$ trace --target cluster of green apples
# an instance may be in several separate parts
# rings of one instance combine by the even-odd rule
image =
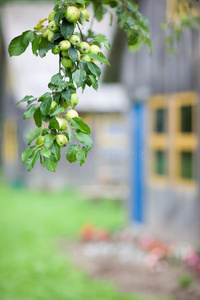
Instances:
[[[72,69],[73,63],[70,58],[68,51],[71,47],[77,49],[77,61],[93,62],[98,65],[98,61],[91,58],[88,54],[91,53],[97,55],[101,52],[99,47],[95,44],[90,44],[84,40],[83,35],[79,32],[75,32],[68,39],[64,39],[57,44],[52,50],[52,54],[59,54],[61,57],[61,62],[62,66],[66,69]],[[86,21],[89,21],[89,11],[85,8],[78,8],[74,6],[69,6],[66,11],[64,16],[67,21],[73,23],[76,27],[77,22],[82,23],[80,17],[82,13]],[[54,19],[55,11],[53,11],[49,14],[48,19],[49,21],[48,28],[45,29],[43,33],[43,37],[48,39],[50,43],[55,33],[59,32],[60,28],[57,25]]]
[[[70,122],[72,118],[76,117],[80,117],[79,116],[76,110],[70,109],[65,113],[65,117],[56,117],[56,119],[59,125],[59,133],[56,135],[55,140],[60,147],[65,147],[68,143],[68,139],[64,133],[68,128],[69,124],[67,123]],[[44,149],[44,138],[48,131],[47,129],[44,129],[42,135],[37,138],[35,144],[37,148],[41,150],[43,147]],[[54,104],[52,101],[53,105],[51,106],[50,110],[52,110],[54,106]]]

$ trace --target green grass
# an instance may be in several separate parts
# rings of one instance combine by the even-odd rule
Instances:
[[[127,296],[118,294],[112,285],[101,281],[95,281],[73,266],[66,254],[62,253],[58,245],[59,238],[74,239],[78,237],[80,228],[86,223],[93,223],[94,225],[113,230],[123,225],[125,221],[125,213],[120,204],[114,201],[105,201],[95,202],[83,201],[79,195],[72,191],[63,191],[59,193],[52,193],[37,191],[34,192],[23,189],[10,189],[0,183],[0,272],[0,299],[3,300],[141,300],[145,298],[131,295]]]

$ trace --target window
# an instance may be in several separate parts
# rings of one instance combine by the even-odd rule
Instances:
[[[184,133],[188,133],[186,132],[191,133],[192,131],[192,105],[188,105],[186,106],[182,106],[181,109],[181,132]]]
[[[161,150],[157,150],[156,152],[155,150],[155,171],[154,169],[155,174],[160,175],[165,175],[167,174],[166,161],[166,152]]]
[[[180,174],[181,178],[186,179],[193,179],[194,177],[194,172],[193,157],[193,153],[188,151],[185,151],[181,152],[181,172]]]
[[[170,181],[174,183],[194,184],[196,180],[195,176],[196,172],[195,155],[198,145],[198,137],[196,131],[197,123],[197,119],[196,115],[197,111],[197,105],[198,97],[196,93],[192,92],[184,92],[168,95],[156,95],[151,98],[149,102],[149,106],[151,114],[151,126],[149,138],[149,145],[152,156],[152,161],[150,169],[151,177],[156,180],[161,179]]]
[[[162,95],[157,95],[151,98],[149,103],[152,111],[152,128],[153,128],[151,136],[149,141],[151,149],[152,149],[152,168],[154,177],[159,178],[164,178],[167,174],[168,173],[167,166],[167,136],[166,134],[168,130],[167,129],[167,112],[166,97]]]

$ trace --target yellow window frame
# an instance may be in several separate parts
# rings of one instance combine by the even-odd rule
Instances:
[[[173,185],[178,185],[182,184],[190,186],[196,186],[197,184],[195,179],[185,179],[181,178],[181,152],[187,151],[192,152],[195,157],[195,152],[197,151],[199,142],[195,127],[197,118],[196,117],[196,111],[195,107],[198,103],[198,93],[191,91],[184,92],[167,95],[155,95],[150,98],[148,104],[150,110],[153,117],[150,121],[152,130],[151,130],[148,141],[149,150],[153,159],[151,160],[149,173],[150,175],[150,180],[157,183],[161,182],[165,183],[168,182]],[[193,122],[192,127],[192,133],[181,133],[181,107],[185,106],[190,104],[192,107],[192,118]],[[154,173],[155,157],[154,153],[159,150],[165,151],[167,156],[167,161],[168,169],[166,175],[159,175]],[[158,133],[154,132],[155,124],[155,111],[160,108],[166,108],[168,116],[167,121],[167,127],[165,133]]]

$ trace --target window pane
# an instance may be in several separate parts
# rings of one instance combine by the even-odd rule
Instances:
[[[159,133],[163,133],[165,131],[166,115],[166,109],[162,108],[155,110],[155,132]]]
[[[181,132],[192,132],[192,106],[190,105],[186,106],[181,107]]]
[[[167,171],[166,173],[166,155],[165,151],[162,151],[160,150],[155,152],[155,173],[158,175],[166,175]]]
[[[193,159],[193,153],[191,152],[181,152],[181,178],[186,179],[192,179],[194,178],[194,174]]]

